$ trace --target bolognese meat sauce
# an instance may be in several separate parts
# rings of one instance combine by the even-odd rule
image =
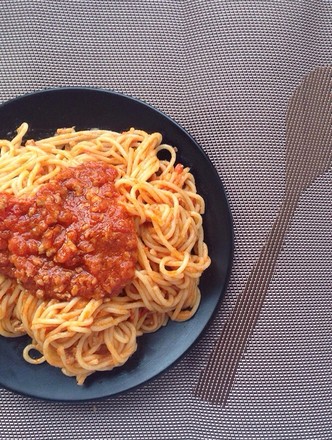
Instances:
[[[41,298],[55,298],[64,301],[76,296],[88,298],[110,297],[116,295],[133,279],[137,254],[137,239],[133,219],[120,202],[120,196],[113,183],[118,174],[115,168],[102,163],[92,162],[63,170],[51,181],[41,186],[33,196],[19,198],[5,193],[0,193],[0,272],[12,278],[16,278],[24,287]]]

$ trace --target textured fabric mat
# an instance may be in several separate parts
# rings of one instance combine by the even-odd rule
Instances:
[[[331,296],[332,223],[332,169],[323,173],[301,194],[296,211],[284,240],[259,318],[246,352],[239,365],[234,385],[225,408],[199,399],[193,395],[199,378],[258,257],[280,208],[285,190],[286,152],[286,132],[285,119],[288,101],[301,80],[316,67],[332,65],[332,1],[187,1],[153,0],[141,2],[125,1],[98,1],[2,0],[0,7],[0,102],[31,91],[60,86],[94,86],[122,92],[144,100],[168,114],[188,130],[206,151],[222,178],[229,199],[234,221],[235,245],[233,269],[225,298],[216,317],[199,343],[172,369],[147,385],[121,396],[103,401],[78,405],[67,405],[35,401],[0,389],[0,439],[246,439],[287,438],[332,439]]]

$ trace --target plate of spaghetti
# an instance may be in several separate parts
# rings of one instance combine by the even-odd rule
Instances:
[[[220,178],[206,155],[185,130],[167,116],[141,101],[112,92],[85,88],[65,88],[43,91],[17,98],[0,106],[0,384],[12,391],[37,398],[61,401],[81,401],[111,396],[143,384],[168,368],[194,344],[205,328],[221,300],[230,270],[232,251],[232,226],[228,204]]]

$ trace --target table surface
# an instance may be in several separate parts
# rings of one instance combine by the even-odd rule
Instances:
[[[200,375],[205,369],[218,339],[265,244],[282,203],[285,191],[286,149],[286,113],[290,97],[306,75],[318,68],[332,64],[332,1],[258,1],[148,0],[143,2],[80,0],[65,2],[45,0],[2,0],[0,12],[0,103],[26,93],[47,88],[70,86],[97,87],[124,93],[143,100],[166,113],[188,130],[209,156],[224,185],[233,215],[235,244],[233,268],[225,297],[211,325],[195,347],[167,372],[144,386],[123,395],[101,401],[79,404],[65,404],[36,401],[0,388],[0,439],[223,439],[309,438],[328,439],[332,438],[331,323],[331,291],[332,225],[331,221],[332,169],[326,169],[302,192],[281,248],[258,321],[238,368],[233,386],[225,407],[194,394]]]

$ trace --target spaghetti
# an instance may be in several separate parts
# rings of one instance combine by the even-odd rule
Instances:
[[[26,361],[32,363],[48,362],[52,366],[61,368],[63,373],[69,376],[75,376],[78,384],[83,384],[86,377],[96,371],[110,370],[125,363],[137,348],[137,337],[144,333],[156,331],[170,320],[185,321],[195,314],[200,302],[199,279],[202,273],[210,264],[207,247],[203,240],[202,215],[205,201],[197,193],[194,178],[187,167],[176,163],[176,148],[162,143],[161,133],[150,134],[133,128],[122,133],[105,130],[88,130],[76,132],[74,128],[58,129],[54,136],[36,141],[22,141],[28,130],[28,125],[23,123],[12,140],[0,140],[0,193],[10,194],[19,199],[38,196],[40,189],[57,178],[64,170],[95,162],[115,167],[118,173],[114,185],[121,198],[121,204],[133,219],[137,238],[137,258],[132,279],[117,296],[97,297],[72,296],[63,300],[58,298],[40,297],[16,280],[0,274],[0,335],[7,337],[15,337],[27,334],[32,340],[24,349],[23,356]],[[168,160],[159,158],[161,150],[167,152]],[[36,359],[33,354],[35,350],[41,354]]]

